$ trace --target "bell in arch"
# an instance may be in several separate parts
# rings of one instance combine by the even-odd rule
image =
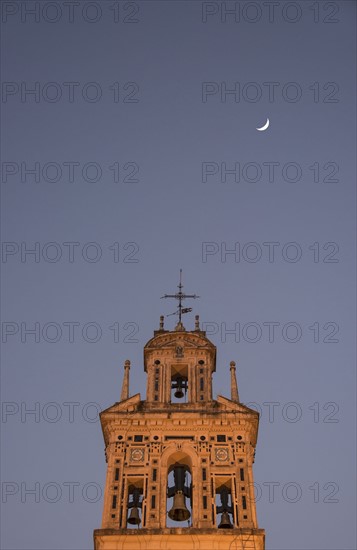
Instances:
[[[177,491],[174,496],[173,506],[172,507],[168,514],[171,519],[178,522],[188,520],[190,516],[190,512],[187,508],[185,502],[185,497],[182,491]]]
[[[226,511],[224,511],[221,516],[221,520],[219,526],[218,524],[218,528],[223,529],[228,529],[233,528],[233,526],[230,519],[230,514]]]
[[[138,487],[132,486],[128,488],[133,499],[128,504],[128,509],[130,509],[130,513],[126,523],[133,525],[140,525],[141,521],[139,510],[142,506],[140,499],[140,495],[142,491]]]
[[[137,507],[133,507],[130,512],[130,514],[128,519],[128,523],[132,525],[138,525],[142,522],[141,521],[138,508]]]
[[[221,503],[221,505],[216,507],[217,514],[221,513],[221,521],[217,528],[224,529],[230,529],[234,527],[231,521],[231,513],[233,516],[233,508],[231,504],[229,504],[230,490],[226,486],[222,486],[219,491]]]
[[[169,498],[173,496],[173,504],[171,508],[168,513],[169,518],[175,521],[181,522],[190,519],[191,514],[186,505],[185,501],[185,497],[190,497],[190,488],[185,485],[186,471],[189,471],[187,466],[176,463],[174,467],[174,486],[168,489],[168,496]]]
[[[176,380],[176,390],[174,394],[175,398],[181,399],[180,398],[184,397],[184,390],[183,392],[184,383],[183,379],[180,377],[179,376]]]

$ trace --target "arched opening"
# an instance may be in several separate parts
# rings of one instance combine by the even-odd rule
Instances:
[[[175,453],[170,458],[168,464],[167,487],[166,512],[166,523],[167,527],[190,527],[192,524],[192,473],[190,461],[188,457],[182,453]]]
[[[143,521],[143,507],[142,503],[143,497],[143,487],[142,480],[136,480],[128,486],[127,516],[126,519],[126,528],[135,529],[140,527]]]
[[[177,364],[171,366],[171,388],[170,399],[172,403],[182,403],[187,402],[188,392],[188,365]]]
[[[234,527],[234,510],[232,496],[231,479],[216,479],[216,493],[215,497],[216,511],[216,526],[221,529],[230,529]]]

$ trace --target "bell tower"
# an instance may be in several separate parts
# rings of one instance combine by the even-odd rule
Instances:
[[[94,531],[94,550],[214,550],[265,550],[265,531],[258,528],[254,498],[253,465],[257,440],[259,416],[257,412],[243,405],[239,400],[235,362],[230,362],[231,397],[212,396],[212,376],[216,369],[216,348],[200,328],[197,315],[193,331],[187,331],[182,323],[181,314],[191,310],[182,308],[180,299],[177,326],[171,331],[164,329],[164,317],[160,318],[159,328],[144,347],[144,370],[147,374],[147,387],[145,400],[139,394],[129,395],[130,361],[125,361],[121,400],[100,414],[105,444],[107,470],[102,527]]]

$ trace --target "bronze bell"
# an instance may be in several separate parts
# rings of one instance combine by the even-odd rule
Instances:
[[[172,520],[177,521],[183,521],[187,520],[191,515],[185,504],[185,497],[182,491],[177,491],[174,496],[173,505],[171,509],[168,513],[168,515]]]
[[[131,510],[130,515],[127,521],[131,524],[134,525],[139,525],[141,522],[140,515],[139,517],[139,512],[138,508],[134,506]]]
[[[182,378],[177,378],[177,388],[174,394],[175,397],[180,399],[180,398],[184,397],[184,393],[182,387]]]
[[[230,514],[226,511],[224,511],[221,516],[221,521],[219,525],[218,524],[218,528],[224,529],[228,529],[233,528],[233,526],[230,519]]]

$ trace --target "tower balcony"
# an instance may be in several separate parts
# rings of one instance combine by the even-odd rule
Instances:
[[[243,529],[235,528],[227,530],[214,528],[201,529],[193,528],[165,528],[163,529],[122,529],[118,530],[106,529],[98,529],[94,531],[94,546],[95,550],[157,550],[161,549],[174,550],[264,550],[265,546],[265,531],[262,529]]]

